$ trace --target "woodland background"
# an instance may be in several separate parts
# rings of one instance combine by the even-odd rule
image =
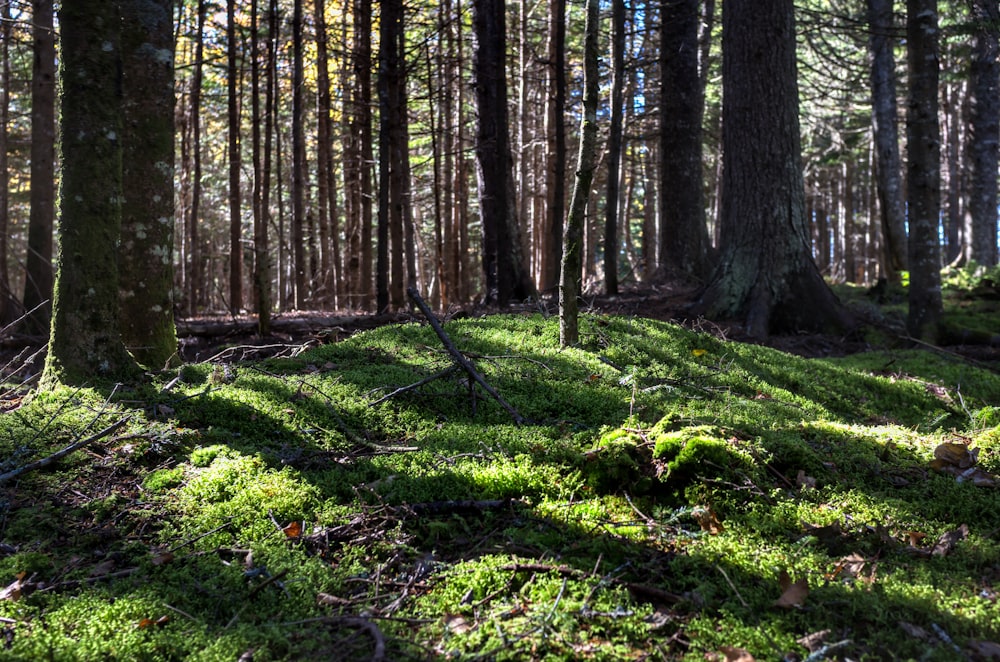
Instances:
[[[473,25],[474,11],[497,3],[302,0],[182,1],[173,3],[175,133],[173,300],[178,314],[309,309],[384,310],[405,307],[404,286],[417,286],[436,308],[508,298],[492,284],[481,178],[477,195],[477,95],[482,88],[485,41],[502,44],[500,139],[509,141],[508,215],[530,282],[518,294],[552,294],[557,286],[563,227],[583,111],[584,6],[563,0],[500,3],[500,24]],[[707,280],[716,259],[722,157],[721,2],[609,2],[601,6],[598,155],[582,239],[583,291],[615,293],[619,287],[681,279],[698,284]],[[802,162],[813,259],[829,281],[855,283],[898,282],[907,269],[905,250],[890,235],[904,230],[906,142],[900,135],[908,105],[905,12],[885,0],[795,2]],[[7,322],[30,310],[40,329],[47,329],[45,301],[51,298],[56,185],[59,179],[56,120],[57,9],[50,0],[2,2],[2,95],[0,99],[0,311]],[[998,116],[996,6],[977,0],[966,3],[921,3],[939,11],[937,113],[940,129],[939,265],[973,263],[988,267],[997,263],[996,194]],[[699,251],[679,243],[680,225],[705,233],[711,245]],[[695,139],[700,163],[687,161],[683,141]],[[503,163],[504,143],[489,146]]]

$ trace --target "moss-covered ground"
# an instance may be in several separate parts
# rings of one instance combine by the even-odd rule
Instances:
[[[430,327],[415,323],[385,327],[284,358],[253,363],[188,365],[139,389],[101,387],[34,394],[0,415],[0,473],[14,470],[126,418],[123,426],[55,463],[0,483],[0,660],[341,660],[914,659],[997,659],[1000,628],[1000,375],[993,368],[946,354],[910,349],[878,350],[841,358],[807,359],[642,318],[586,315],[580,347],[560,349],[557,320],[532,314],[449,321],[444,329],[494,389],[528,423],[522,424],[455,366]]]

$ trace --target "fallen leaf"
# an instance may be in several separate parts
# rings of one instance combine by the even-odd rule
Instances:
[[[462,615],[446,615],[444,620],[446,628],[450,631],[456,634],[463,634],[471,630],[473,627]]]
[[[300,538],[302,531],[302,524],[298,521],[293,521],[288,525],[282,529],[282,530],[288,538]]]
[[[693,349],[691,354],[695,357],[700,357],[706,354],[708,350],[702,349]]]
[[[823,646],[825,641],[831,633],[831,630],[825,629],[803,636],[796,641],[812,653],[819,649]]]
[[[151,560],[152,565],[159,566],[167,564],[173,561],[174,557],[173,553],[169,551],[167,551],[154,555]]]
[[[724,532],[725,528],[714,511],[709,508],[696,508],[692,511],[692,515],[703,531],[707,532],[713,535],[717,535]]]
[[[858,553],[853,553],[850,555],[846,556],[839,560],[835,569],[834,575],[846,578],[856,578],[860,577],[867,560]]]
[[[783,571],[779,577],[779,584],[783,591],[780,597],[775,601],[774,606],[785,608],[797,608],[802,606],[809,593],[808,579],[804,577],[793,583],[787,571]]]
[[[747,651],[745,649],[727,646],[722,646],[720,651],[724,657],[725,662],[755,662],[755,658]]]
[[[797,475],[796,482],[797,486],[801,488],[816,488],[816,478],[806,475],[805,470],[799,470]]]
[[[143,629],[155,626],[162,626],[169,622],[169,616],[164,615],[156,619],[143,618],[138,622],[137,627],[139,629]]]
[[[2,590],[0,590],[0,600],[18,601],[22,597],[23,589],[22,579],[18,578],[13,582]]]
[[[903,631],[910,637],[921,640],[927,640],[929,637],[929,633],[921,627],[901,620],[898,624]]]
[[[934,457],[948,464],[964,469],[971,467],[976,463],[978,455],[978,449],[972,449],[964,443],[946,442],[937,446],[934,450]]]
[[[331,606],[346,606],[352,604],[353,601],[330,594],[321,592],[317,594],[317,604]]]
[[[954,530],[947,532],[940,537],[931,552],[932,556],[946,556],[953,551],[958,542],[969,536],[969,528],[967,524],[963,524]]]

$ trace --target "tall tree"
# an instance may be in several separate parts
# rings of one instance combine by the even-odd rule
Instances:
[[[661,5],[662,19],[660,61],[662,73],[662,91],[660,99],[660,246],[659,255],[661,276],[672,275],[700,280],[708,275],[710,242],[705,221],[702,173],[702,132],[703,104],[702,80],[699,74],[699,0],[663,0]]]
[[[328,55],[328,42],[325,0],[314,0],[314,24],[316,32],[316,59],[317,165],[316,169],[318,222],[320,238],[320,290],[322,297],[328,305],[337,306],[337,282],[339,278],[339,230],[337,226],[336,183],[332,153],[333,133],[331,117],[331,100]]]
[[[308,294],[307,287],[307,271],[304,230],[306,222],[305,200],[306,196],[306,171],[304,85],[303,0],[293,0],[292,33],[293,54],[292,61],[292,204],[291,237],[293,256],[294,286],[294,307],[300,310],[305,308]]]
[[[624,62],[625,40],[625,0],[612,0],[611,67],[612,84],[611,89],[611,115],[609,135],[607,190],[607,197],[605,205],[604,252],[604,270],[605,290],[608,295],[618,294],[618,255],[619,247],[618,234],[620,198],[621,168],[623,145],[624,86],[625,71]]]
[[[801,164],[793,0],[746,0],[723,3],[723,166],[720,219],[720,256],[717,267],[692,312],[714,318],[743,319],[748,335],[759,338],[780,330],[820,331],[848,326],[847,315],[823,280],[811,257]]]
[[[576,175],[569,213],[565,228],[559,291],[560,323],[560,344],[566,346],[575,344],[579,341],[578,308],[583,250],[584,221],[597,159],[597,116],[599,96],[599,0],[588,0],[585,28],[584,63],[584,109],[580,130],[581,137]]]
[[[232,315],[238,314],[243,305],[243,283],[242,270],[243,260],[240,180],[242,165],[240,137],[241,133],[238,49],[236,29],[236,0],[227,0],[226,12],[227,66],[227,107],[228,125],[227,130],[229,177],[228,195],[230,236],[229,247],[229,310]]]
[[[258,323],[258,332],[262,337],[270,333],[271,300],[268,243],[267,211],[264,204],[264,168],[262,150],[260,91],[261,64],[259,0],[251,0],[251,131],[253,174],[252,203],[254,243],[253,294]],[[265,128],[269,135],[269,124]]]
[[[34,54],[32,80],[31,186],[28,237],[28,249],[25,266],[25,287],[23,300],[24,310],[31,311],[26,328],[31,333],[46,333],[49,327],[54,275],[52,262],[53,252],[53,228],[55,221],[55,156],[56,56],[52,0],[33,0],[33,44]]]
[[[0,7],[0,326],[8,324],[16,318],[16,302],[10,287],[8,259],[9,213],[9,195],[10,175],[8,167],[8,138],[10,99],[10,86],[12,79],[10,60],[10,46],[13,22],[9,2],[4,1]]]
[[[123,183],[122,228],[120,245],[121,327],[123,341],[140,364],[159,369],[177,358],[177,341],[174,320],[173,276],[174,194],[174,98],[172,8],[173,0],[120,0],[122,15],[123,90],[122,179]]]
[[[62,91],[60,108],[61,182],[59,202],[59,253],[48,355],[41,383],[44,388],[60,383],[79,385],[95,378],[128,379],[138,376],[140,370],[122,342],[119,324],[119,299],[118,244],[121,221],[123,123],[120,69],[122,64],[120,18],[117,4],[100,0],[63,0],[60,14],[61,60],[59,77]]]
[[[869,37],[873,135],[876,173],[883,243],[883,275],[891,282],[900,282],[902,271],[906,269],[906,234],[902,179],[902,167],[899,149],[895,71],[893,48],[894,41],[893,0],[868,0]]]
[[[476,42],[474,63],[477,121],[476,152],[482,234],[482,250],[486,302],[505,305],[513,299],[524,299],[533,294],[534,289],[523,253],[514,197],[511,146],[508,122],[506,71],[506,29],[505,6],[503,0],[479,0],[473,3],[473,26]]]
[[[997,198],[998,142],[1000,138],[1000,66],[997,59],[1000,54],[1000,6],[993,0],[971,0],[970,4],[976,25],[973,53],[970,66],[970,126],[968,146],[971,167],[968,207],[971,231],[971,257],[979,265],[990,268],[998,263],[997,240]]]
[[[202,192],[201,105],[203,75],[204,39],[207,8],[206,0],[197,0],[197,22],[194,61],[190,83],[190,118],[191,144],[190,153],[191,163],[186,165],[190,170],[191,196],[187,217],[187,262],[185,273],[187,284],[187,313],[193,315],[201,304],[205,290],[203,280],[202,250],[200,234],[200,220]]]
[[[551,0],[550,17],[548,28],[548,65],[546,69],[546,90],[548,95],[546,103],[545,130],[547,143],[546,158],[546,225],[549,231],[542,236],[540,288],[544,292],[549,292],[559,285],[566,203],[566,172],[567,148],[565,118],[567,91],[566,56],[566,0]]]
[[[940,134],[938,112],[939,51],[938,12],[936,0],[907,0],[907,57],[909,76],[909,95],[907,115],[907,198],[909,229],[909,277],[907,330],[912,337],[934,343],[939,336],[942,313],[939,225],[940,205]]]

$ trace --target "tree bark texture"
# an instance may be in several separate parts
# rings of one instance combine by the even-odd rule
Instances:
[[[238,71],[236,25],[236,0],[227,0],[226,21],[227,61],[228,169],[229,243],[229,309],[231,314],[236,315],[241,311],[243,303],[243,274],[242,221],[240,183],[242,165],[241,146],[241,116],[239,82],[241,78]]]
[[[935,342],[939,334],[942,313],[939,224],[940,206],[940,136],[938,113],[938,82],[939,78],[937,0],[907,0],[907,54],[909,70],[909,94],[907,118],[907,199],[909,215],[909,281],[907,330],[912,337],[928,342]]]
[[[41,384],[46,388],[59,383],[79,385],[94,379],[130,379],[138,375],[138,367],[123,345],[119,325],[118,245],[121,222],[122,179],[122,60],[118,5],[104,0],[63,0],[60,16],[61,34],[61,151],[62,173],[59,226],[59,252],[49,350]]]
[[[10,175],[8,167],[8,140],[11,72],[10,59],[10,45],[13,22],[9,2],[4,2],[0,8],[0,326],[5,326],[16,319],[16,301],[10,288],[9,269],[7,254],[9,242],[9,185]]]
[[[734,0],[723,4],[723,165],[720,228],[721,254],[714,274],[692,312],[712,318],[742,320],[749,336],[761,338],[778,331],[812,331],[841,330],[850,324],[845,312],[822,278],[811,257],[801,164],[793,0]]]
[[[123,88],[124,92],[122,233],[119,253],[121,290],[120,296],[122,337],[126,345],[140,364],[158,369],[177,357],[177,342],[174,320],[173,276],[174,206],[174,101],[172,0],[119,0],[122,11]]]
[[[618,295],[618,258],[619,246],[618,235],[621,180],[620,176],[623,146],[624,84],[625,16],[626,12],[624,0],[612,0],[611,71],[612,78],[611,93],[611,116],[609,133],[607,191],[607,197],[605,205],[604,250],[604,269],[605,291],[608,295]]]
[[[660,58],[662,77],[660,112],[660,155],[662,160],[660,190],[660,271],[663,276],[673,276],[701,281],[708,275],[710,242],[705,220],[703,186],[702,145],[703,94],[699,72],[699,0],[662,0],[662,24]]]
[[[584,65],[584,109],[580,130],[581,137],[575,183],[571,200],[569,214],[565,228],[559,294],[560,326],[560,342],[563,347],[575,344],[579,341],[578,301],[582,266],[584,226],[587,206],[596,163],[597,149],[597,118],[599,87],[599,0],[588,0],[585,30]]]

